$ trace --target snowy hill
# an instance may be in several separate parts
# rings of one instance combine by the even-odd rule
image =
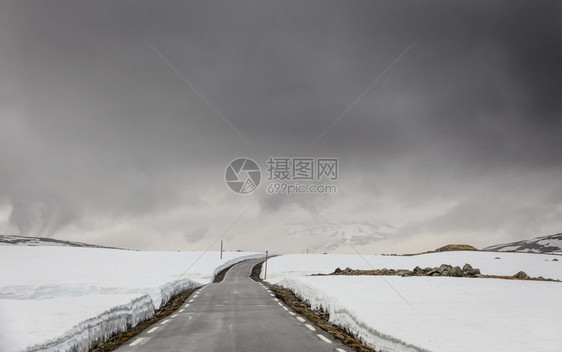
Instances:
[[[51,238],[37,237],[24,236],[14,235],[0,235],[0,246],[4,245],[25,246],[58,246],[77,247],[98,248],[117,249],[119,248],[108,247],[77,242],[60,240],[55,239]]]
[[[542,253],[562,254],[562,232],[554,235],[539,237],[529,240],[525,240],[503,244],[490,246],[483,249],[485,251],[492,251],[505,252],[510,251],[519,252]]]

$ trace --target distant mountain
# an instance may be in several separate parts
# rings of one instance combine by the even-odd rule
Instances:
[[[51,238],[35,237],[24,236],[10,235],[0,235],[0,246],[3,245],[7,246],[11,245],[20,246],[57,246],[80,247],[96,248],[117,249],[122,249],[120,248],[110,247],[88,244],[77,242],[59,240]]]
[[[481,250],[485,251],[498,251],[505,252],[509,251],[520,252],[545,253],[562,254],[562,232],[554,235],[539,237],[529,240],[518,241],[509,243],[490,246]]]

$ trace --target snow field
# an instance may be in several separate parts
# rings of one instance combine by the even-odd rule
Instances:
[[[321,308],[329,313],[331,322],[347,329],[376,350],[393,352],[416,351],[448,352],[480,351],[509,352],[524,351],[562,351],[562,336],[559,332],[562,320],[562,283],[552,282],[441,277],[358,276],[307,276],[314,273],[331,273],[335,268],[372,269],[361,257],[349,255],[290,255],[272,258],[268,264],[268,281],[290,289],[303,299],[311,303],[313,308]],[[559,256],[519,253],[445,252],[411,256],[363,256],[374,268],[411,269],[415,267],[438,266],[442,264],[461,265],[468,263],[481,270],[483,274],[512,275],[521,270],[532,276],[539,276],[562,279],[562,267],[559,261],[551,261]]]
[[[0,250],[0,352],[23,351],[86,351],[98,342],[105,340],[114,333],[123,331],[152,316],[157,309],[174,295],[188,289],[201,286],[210,282],[219,271],[241,260],[264,257],[260,253],[237,252],[224,252],[222,261],[217,252],[207,252],[193,265],[203,252],[149,252],[90,248],[2,246]],[[191,266],[189,270],[179,279],[186,269]]]
[[[462,267],[466,262],[479,270],[485,275],[503,275],[510,276],[524,270],[529,276],[549,278],[562,280],[562,256],[524,253],[507,253],[468,251],[431,253],[409,256],[367,255],[312,254],[304,255],[299,254],[279,256],[268,261],[267,280],[274,283],[286,277],[311,275],[320,273],[325,274],[332,273],[337,267],[367,270],[384,268],[391,269],[406,269],[411,270],[417,266],[422,268],[429,267],[438,267],[442,264],[448,264]]]

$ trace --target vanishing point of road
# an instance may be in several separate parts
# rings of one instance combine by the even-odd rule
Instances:
[[[347,347],[331,338],[329,334],[322,331],[287,307],[272,294],[268,289],[249,277],[251,270],[261,260],[250,260],[235,265],[227,273],[222,282],[210,284],[198,290],[176,311],[170,316],[149,327],[118,349],[119,352],[193,351],[200,352],[282,352],[286,351],[335,352],[350,351]]]

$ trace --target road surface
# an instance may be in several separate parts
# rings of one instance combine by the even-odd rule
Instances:
[[[251,268],[261,260],[252,260],[236,264],[230,269],[221,283],[213,283],[199,290],[179,309],[166,319],[162,320],[146,329],[117,350],[121,352],[187,351],[208,352],[230,351],[243,352],[280,352],[287,351],[334,352],[350,351],[347,347],[331,338],[328,334],[320,330],[307,320],[301,317],[275,298],[265,287],[249,278]]]

